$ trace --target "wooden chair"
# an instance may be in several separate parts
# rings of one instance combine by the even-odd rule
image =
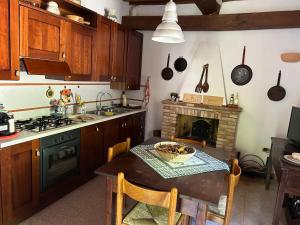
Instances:
[[[122,142],[114,145],[114,146],[109,148],[108,151],[108,158],[107,162],[109,162],[118,155],[122,153],[126,152],[130,150],[130,145],[131,139],[129,138],[127,138],[125,142]]]
[[[231,173],[229,176],[228,184],[227,197],[225,196],[221,197],[220,201],[219,202],[219,207],[208,207],[207,217],[207,221],[208,220],[221,224],[225,225],[229,225],[232,213],[233,201],[234,195],[241,173],[241,169],[239,165],[238,164],[238,160],[234,158],[232,165]],[[223,209],[220,209],[220,205],[221,207],[223,204]]]
[[[178,192],[176,188],[172,188],[170,192],[161,192],[143,188],[130,183],[125,179],[123,173],[119,173],[117,180],[117,190],[116,213],[116,225],[126,225],[131,223],[123,222],[129,217],[135,209],[139,208],[135,213],[146,215],[141,212],[142,204],[146,210],[148,205],[152,207],[158,206],[159,207],[166,208],[167,214],[167,225],[175,225],[176,219],[174,218],[179,217],[178,221],[176,225],[182,224],[182,223],[186,222],[185,217],[176,212],[177,196]],[[125,218],[124,221],[122,217],[123,213],[123,202],[125,194],[134,200],[139,202],[129,213]],[[139,219],[135,218],[134,221],[137,221],[133,224],[143,225],[143,220],[145,224],[151,224],[151,219],[144,218]],[[153,219],[153,224],[157,224],[156,223]]]
[[[206,146],[206,142],[205,140],[201,141],[192,140],[190,139],[176,138],[175,136],[171,136],[171,141],[178,142],[186,143],[189,144],[193,145],[198,146],[201,148],[204,148]]]

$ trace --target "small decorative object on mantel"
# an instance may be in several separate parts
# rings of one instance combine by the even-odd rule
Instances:
[[[230,97],[229,102],[227,106],[227,107],[236,108],[238,107],[239,98],[238,97],[238,93],[235,94],[237,95],[231,94]]]
[[[202,95],[197,94],[193,94],[185,93],[183,97],[183,102],[191,103],[200,104],[202,103]]]
[[[179,96],[178,93],[173,92],[169,95],[171,96],[171,101],[177,102],[179,100]]]
[[[55,14],[60,15],[60,11],[58,5],[55,1],[51,1],[49,2],[48,2],[46,10],[50,12]]]
[[[207,95],[203,96],[203,104],[208,105],[218,106],[222,106],[223,104],[223,97],[215,96],[210,96]]]

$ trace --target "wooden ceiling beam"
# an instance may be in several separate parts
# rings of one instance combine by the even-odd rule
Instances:
[[[220,6],[217,2],[216,0],[194,0],[195,3],[199,9],[202,13],[204,15],[209,15],[214,13],[218,13],[220,8]]]
[[[300,10],[295,11],[284,11],[270,12],[250,13],[234,14],[212,15],[190,16],[179,16],[179,24],[184,31],[218,31],[241,30],[273,29],[288,28],[300,28]],[[128,27],[139,30],[155,30],[158,24],[161,23],[161,16],[124,16],[121,23]]]

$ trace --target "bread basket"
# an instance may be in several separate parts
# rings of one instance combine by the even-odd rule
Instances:
[[[174,142],[160,142],[156,144],[155,143],[154,148],[161,158],[166,161],[174,163],[182,163],[188,160],[192,157],[193,157],[196,152],[196,150],[197,149],[193,148],[193,152],[191,153],[182,154],[170,152],[161,151],[160,148],[161,145],[177,145],[186,146],[180,143]]]

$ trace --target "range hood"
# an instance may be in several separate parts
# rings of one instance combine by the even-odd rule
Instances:
[[[62,61],[55,61],[45,60],[34,58],[23,58],[21,59],[23,62],[26,70],[29,75],[46,75],[46,77],[52,78],[65,79],[63,78],[71,75],[71,71],[69,66],[66,62]]]

